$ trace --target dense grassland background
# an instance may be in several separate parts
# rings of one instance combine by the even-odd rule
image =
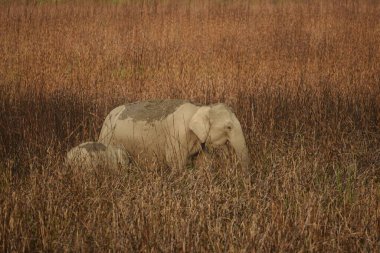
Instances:
[[[167,1],[1,1],[0,9],[0,251],[98,251],[203,252],[272,251],[351,252],[380,251],[380,5],[375,1]],[[150,98],[183,98],[202,103],[226,102],[234,109],[243,126],[252,158],[252,169],[243,171],[230,156],[220,154],[209,160],[202,158],[197,167],[175,172],[155,164],[147,168],[135,165],[114,172],[102,167],[90,173],[63,166],[63,156],[68,149],[86,140],[96,140],[104,117],[114,107],[120,104]]]

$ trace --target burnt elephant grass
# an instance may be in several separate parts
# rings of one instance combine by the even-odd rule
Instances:
[[[380,5],[375,1],[319,1],[314,3],[297,1],[199,1],[85,1],[35,2],[14,1],[0,3],[0,140],[0,251],[24,251],[237,252],[307,251],[312,252],[376,252],[380,250],[380,121]],[[252,163],[249,170],[242,170],[231,149],[202,153],[184,170],[175,170],[156,164],[133,163],[126,168],[112,168],[97,167],[90,171],[64,165],[64,157],[67,151],[83,142],[96,141],[106,115],[117,106],[143,99],[186,99],[199,104],[227,103],[239,119],[245,135]]]

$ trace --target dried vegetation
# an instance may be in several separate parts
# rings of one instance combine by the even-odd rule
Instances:
[[[0,251],[72,251],[223,252],[281,251],[340,252],[380,251],[380,7],[377,1],[363,0],[331,1],[202,1],[153,1],[118,1],[111,3],[96,1],[60,1],[56,4],[45,1],[1,1],[0,9]],[[149,98],[181,98],[203,103],[225,102],[233,108],[243,125],[253,162],[251,171],[242,171],[231,158],[221,155],[201,161],[198,167],[182,171],[173,171],[153,165],[147,167],[137,166],[122,170],[99,169],[91,173],[63,167],[63,156],[68,149],[84,141],[96,139],[105,115],[118,104]]]

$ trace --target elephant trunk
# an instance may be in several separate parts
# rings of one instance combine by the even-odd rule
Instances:
[[[250,163],[250,158],[248,152],[248,150],[243,133],[241,129],[241,127],[237,128],[239,129],[235,129],[234,133],[231,138],[230,141],[231,146],[233,147],[240,162],[242,166],[242,167],[247,169]]]

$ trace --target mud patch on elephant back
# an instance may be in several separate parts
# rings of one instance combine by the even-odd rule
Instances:
[[[82,148],[86,149],[89,152],[95,152],[104,151],[106,150],[106,146],[103,144],[95,142],[91,142],[89,143],[85,143],[80,145],[79,147]]]
[[[152,100],[134,103],[130,104],[126,104],[123,112],[119,115],[119,119],[122,120],[129,118],[133,118],[134,120],[141,121],[145,121],[150,122],[160,120],[175,112],[178,107],[189,102],[186,100],[181,100]]]

